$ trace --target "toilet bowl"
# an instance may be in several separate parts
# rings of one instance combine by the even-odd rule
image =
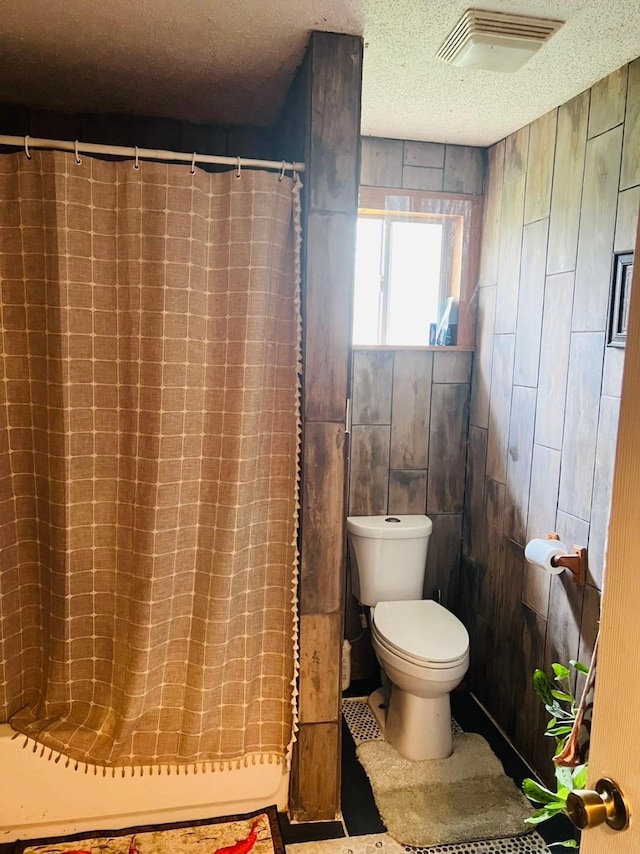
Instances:
[[[347,518],[353,593],[362,605],[369,606],[372,644],[381,667],[383,687],[369,697],[369,704],[387,740],[404,757],[411,760],[437,759],[449,756],[452,751],[449,693],[461,682],[469,666],[469,636],[463,624],[451,613],[435,601],[422,599],[428,544],[433,528],[431,520],[425,515],[400,515],[396,516],[352,517]]]
[[[466,629],[454,615],[432,600],[380,602],[372,609],[371,622],[372,644],[379,663],[390,683],[390,690],[380,689],[371,696],[369,704],[388,741],[408,760],[443,759],[452,753],[450,693],[463,679],[469,664],[469,639]]]

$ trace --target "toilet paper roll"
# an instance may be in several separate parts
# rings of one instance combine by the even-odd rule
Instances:
[[[555,566],[551,563],[553,558],[568,553],[568,550],[565,544],[557,540],[533,539],[527,545],[525,549],[525,558],[530,563],[539,566],[549,573],[554,575],[562,573],[564,569],[562,566]]]

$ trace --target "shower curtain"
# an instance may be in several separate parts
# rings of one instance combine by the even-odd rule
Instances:
[[[241,762],[287,759],[295,732],[296,606],[299,422],[299,209],[297,180],[268,172],[212,173],[179,165],[106,161],[52,152],[0,156],[0,721],[8,721],[41,754],[96,766],[162,766],[229,767]]]

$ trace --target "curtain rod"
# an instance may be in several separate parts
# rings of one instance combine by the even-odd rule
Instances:
[[[59,150],[75,153],[114,155],[128,158],[163,161],[176,161],[190,163],[193,167],[199,163],[225,165],[235,167],[239,170],[243,168],[257,168],[296,172],[304,172],[305,164],[301,162],[274,161],[257,159],[179,152],[160,149],[152,149],[89,143],[65,140],[56,140],[23,136],[0,135],[0,145],[14,147],[24,147],[26,154],[31,149]]]

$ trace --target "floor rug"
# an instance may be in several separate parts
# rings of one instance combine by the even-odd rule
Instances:
[[[454,751],[448,759],[414,762],[404,759],[387,741],[365,741],[357,747],[357,755],[369,778],[378,810],[390,835],[402,844],[419,847],[499,838],[526,833],[530,829],[523,821],[532,811],[531,805],[504,772],[502,766],[483,737],[472,732],[453,735]]]
[[[523,836],[513,837],[503,839],[439,845],[434,847],[420,848],[400,845],[387,834],[375,834],[287,845],[287,854],[550,854],[550,850],[535,830]]]
[[[132,828],[120,831],[96,832],[46,841],[42,840],[17,843],[16,854],[250,854],[285,854],[275,807],[269,807],[249,814],[212,819],[201,821]]]

